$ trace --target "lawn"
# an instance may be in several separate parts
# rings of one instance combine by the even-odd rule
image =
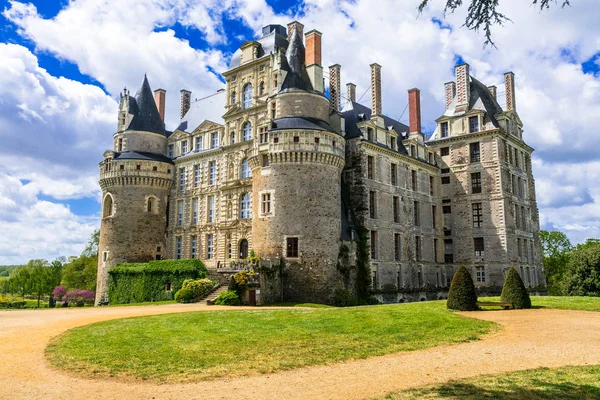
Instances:
[[[572,310],[600,311],[600,297],[571,297],[563,296],[565,297],[557,296],[531,296],[532,305],[533,307],[548,308]],[[487,298],[480,298],[479,301],[500,301],[500,297],[489,297]]]
[[[131,318],[102,322],[74,329],[53,339],[46,350],[47,357],[55,366],[87,375],[113,376],[171,382],[183,382],[266,373],[314,365],[368,357],[473,340],[495,328],[493,323],[465,318],[447,310],[443,301],[431,302],[347,308],[290,308],[285,310],[219,311],[185,313]]]
[[[600,366],[578,366],[553,369],[543,368],[498,375],[490,375],[467,379],[454,381],[439,385],[434,385],[391,394],[380,399],[392,400],[427,399],[460,399],[475,400],[492,399],[515,400],[563,400],[600,399]]]

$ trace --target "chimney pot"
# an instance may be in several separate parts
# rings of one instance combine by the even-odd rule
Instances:
[[[347,83],[347,97],[348,101],[352,102],[356,102],[356,85],[353,83]]]
[[[183,89],[179,92],[181,93],[180,102],[180,119],[184,119],[183,118],[188,111],[190,107],[191,101],[191,92],[187,90]]]
[[[516,111],[515,83],[515,77],[513,72],[507,72],[504,74],[505,80],[506,107],[506,111]]]
[[[456,94],[456,85],[454,81],[449,82],[445,83],[445,104],[446,110],[449,108]]]
[[[412,89],[408,90],[409,104],[409,133],[421,133],[421,112],[420,95],[420,91],[417,87]]]
[[[309,66],[315,64],[320,66],[322,61],[322,48],[321,43],[322,33],[316,30],[311,30],[305,34],[305,50],[306,58],[305,56],[306,65]]]
[[[341,95],[340,90],[341,72],[340,74],[341,66],[338,64],[334,64],[329,67],[330,83],[330,114],[336,113],[340,111],[340,103]]]
[[[371,116],[381,116],[382,112],[381,81],[381,67],[378,63],[374,63],[370,65],[371,69],[371,89],[372,101],[371,105],[372,109]]]
[[[489,86],[488,89],[494,98],[495,100],[497,97],[497,87],[495,86]]]
[[[465,112],[468,110],[470,95],[470,91],[469,64],[463,64],[455,66],[456,84],[456,95],[457,99],[456,106],[456,112]]]
[[[154,98],[160,117],[164,124],[165,116],[165,109],[166,95],[166,91],[163,89],[156,89],[154,92]]]
[[[303,31],[304,25],[299,22],[295,20],[295,21],[290,22],[288,25],[288,42],[290,41],[292,34],[294,31],[298,31],[299,36],[303,38]]]

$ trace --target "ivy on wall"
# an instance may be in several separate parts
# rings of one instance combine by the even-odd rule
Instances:
[[[201,279],[207,277],[207,270],[203,263],[196,259],[180,259],[178,260],[159,260],[146,263],[124,263],[116,266],[109,271],[109,292],[108,296],[110,304],[120,304],[172,300],[175,294],[182,286],[185,279]]]

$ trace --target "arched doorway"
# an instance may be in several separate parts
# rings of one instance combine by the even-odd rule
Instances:
[[[247,258],[248,256],[248,242],[246,239],[242,239],[240,242],[239,249],[240,258],[243,259]]]

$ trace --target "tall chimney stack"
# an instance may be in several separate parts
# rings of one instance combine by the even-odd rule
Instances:
[[[488,89],[494,98],[495,100],[497,97],[497,87],[495,86],[489,86]]]
[[[456,83],[456,95],[457,99],[456,106],[456,112],[465,112],[468,110],[470,95],[470,87],[469,68],[468,64],[464,63],[455,67]]]
[[[515,83],[515,78],[513,72],[507,72],[504,74],[505,80],[505,84],[506,104],[505,111],[516,111]]]
[[[160,117],[164,124],[165,116],[165,109],[166,95],[166,91],[163,89],[156,89],[154,92],[154,98]]]
[[[356,85],[353,83],[347,83],[347,100],[351,102],[356,102]]]
[[[420,91],[417,87],[412,89],[408,90],[409,109],[409,133],[421,133],[421,112],[420,95]]]
[[[191,92],[187,90],[183,89],[179,92],[181,93],[180,102],[180,119],[184,119],[183,118],[188,111],[190,107],[191,101]]]
[[[293,22],[288,23],[288,42],[290,41],[292,34],[294,31],[298,31],[299,36],[302,37],[303,35],[303,31],[304,25],[297,21],[293,21]]]
[[[445,83],[445,106],[446,110],[449,108],[456,94],[456,85],[454,81],[449,82]]]
[[[314,89],[322,94],[324,90],[323,77],[323,69],[321,64],[322,60],[322,50],[321,41],[322,33],[316,30],[311,30],[305,34],[305,55],[306,69]]]
[[[330,83],[330,114],[336,113],[340,111],[341,93],[340,94],[341,86],[340,88],[341,74],[341,66],[338,64],[334,64],[329,67]]]
[[[370,65],[371,69],[371,91],[372,99],[371,106],[372,110],[371,117],[378,116],[382,116],[382,108],[381,85],[381,67],[378,63],[374,63]]]

